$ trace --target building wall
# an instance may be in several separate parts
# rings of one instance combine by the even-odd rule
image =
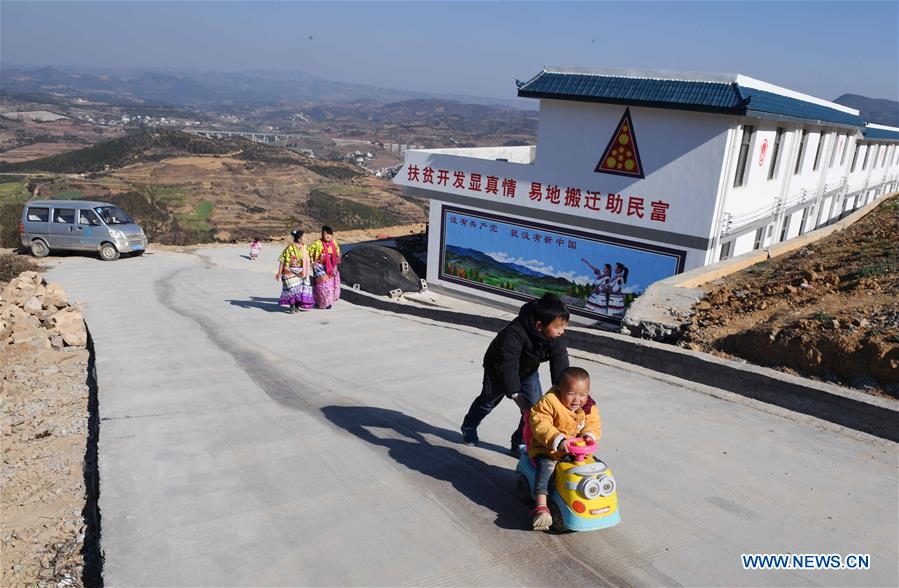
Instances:
[[[640,179],[593,172],[625,111],[625,106],[554,100],[541,100],[535,166],[548,176],[555,172],[562,177],[582,176],[586,170],[593,183],[604,192],[627,194],[634,193],[673,201],[671,206],[687,207],[692,218],[689,230],[691,234],[710,237],[721,170],[731,119],[719,115],[662,109],[629,107],[645,178]]]
[[[819,227],[832,222],[873,199],[867,195],[870,189],[879,196],[889,192],[899,176],[899,158],[890,158],[897,145],[881,141],[867,142],[857,130],[804,124],[741,118],[735,122],[729,149],[726,176],[723,186],[721,228],[714,262],[720,257],[721,244],[731,241],[730,256],[747,252],[757,245],[764,248],[780,241],[784,222],[787,217],[790,223],[786,238],[791,238]],[[739,160],[744,125],[752,125],[754,129],[741,185],[737,186],[735,180],[740,171]],[[773,224],[774,228],[759,245],[755,237],[757,228]],[[773,150],[778,127],[783,129],[781,144],[775,162]],[[824,141],[816,168],[815,161],[819,145]],[[856,148],[858,152],[855,171],[851,171]],[[808,209],[806,222],[802,223],[802,209]],[[803,131],[807,131],[805,145],[801,148]],[[772,164],[776,167],[773,177],[769,178]]]

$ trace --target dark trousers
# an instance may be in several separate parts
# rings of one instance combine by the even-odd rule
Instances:
[[[497,384],[495,384],[485,371],[481,393],[472,403],[462,425],[463,429],[475,430],[482,421],[499,403],[504,397]],[[533,406],[543,395],[538,372],[535,372],[521,382],[521,393],[527,399],[529,406]],[[513,434],[511,440],[512,445],[517,446],[523,443],[522,433],[524,422],[523,417],[521,417],[517,430]]]

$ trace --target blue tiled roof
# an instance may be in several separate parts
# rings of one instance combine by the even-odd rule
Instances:
[[[860,116],[811,102],[725,82],[672,80],[544,71],[519,87],[519,97],[547,98],[680,109],[741,115],[765,118],[792,119],[861,127],[865,125]]]
[[[899,141],[899,131],[869,127],[865,127],[862,132],[866,140],[882,140]]]

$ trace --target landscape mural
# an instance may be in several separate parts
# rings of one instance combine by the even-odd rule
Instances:
[[[576,312],[604,320],[619,321],[628,306],[652,283],[683,271],[685,252],[639,244],[466,209],[444,206],[442,215],[441,279],[481,289],[497,291],[524,299],[540,297],[547,291],[557,295]]]

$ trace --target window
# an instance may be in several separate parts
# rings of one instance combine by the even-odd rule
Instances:
[[[819,139],[817,147],[814,161],[813,166],[813,171],[817,170],[819,165],[822,152],[824,146],[826,142],[827,135],[823,130],[819,135]]]
[[[829,158],[828,168],[832,168],[836,160],[836,156],[840,139],[841,139],[842,135],[838,134],[835,135],[831,151],[830,160]]]
[[[729,241],[722,244],[720,250],[719,261],[725,260],[730,258],[733,241]]]
[[[75,224],[75,209],[54,209],[54,223]]]
[[[749,157],[749,151],[754,130],[754,126],[748,125],[743,125],[741,142],[738,159],[734,181],[734,188],[739,187],[743,185],[745,181],[746,170],[747,166],[747,161]]]
[[[855,149],[850,172],[851,173],[855,172],[857,161],[858,156],[861,146],[862,145],[856,144],[856,148]]]
[[[101,222],[99,218],[94,211],[90,210],[79,210],[79,224],[83,225],[96,226],[100,226]]]
[[[765,227],[761,227],[756,231],[754,243],[753,250],[757,250],[761,248],[763,244],[765,237]]]
[[[807,220],[809,212],[809,208],[805,208],[803,211],[799,231],[799,235],[804,234]]]
[[[787,237],[789,230],[790,223],[791,219],[791,214],[784,217],[781,231],[779,239],[779,242],[783,242]]]
[[[863,172],[866,168],[867,170],[867,165],[871,151],[873,146],[869,145],[868,145],[866,149],[861,169],[862,169]]]
[[[802,166],[802,162],[804,155],[806,143],[808,132],[808,130],[803,130],[801,136],[801,140],[797,157],[794,170],[794,174],[799,174],[801,170]]]
[[[850,141],[849,136],[850,135],[847,135],[845,141],[842,154],[841,156],[840,163],[841,166],[845,164],[845,160],[848,150]]]
[[[885,164],[887,159],[887,155],[888,147],[884,145],[881,161],[881,166],[882,168]]]
[[[28,212],[26,216],[27,221],[36,222],[49,222],[49,208],[43,207],[29,207]]]
[[[772,180],[776,177],[778,160],[779,153],[784,132],[783,127],[778,127],[777,130],[774,142],[772,155],[768,175],[768,180]]]

